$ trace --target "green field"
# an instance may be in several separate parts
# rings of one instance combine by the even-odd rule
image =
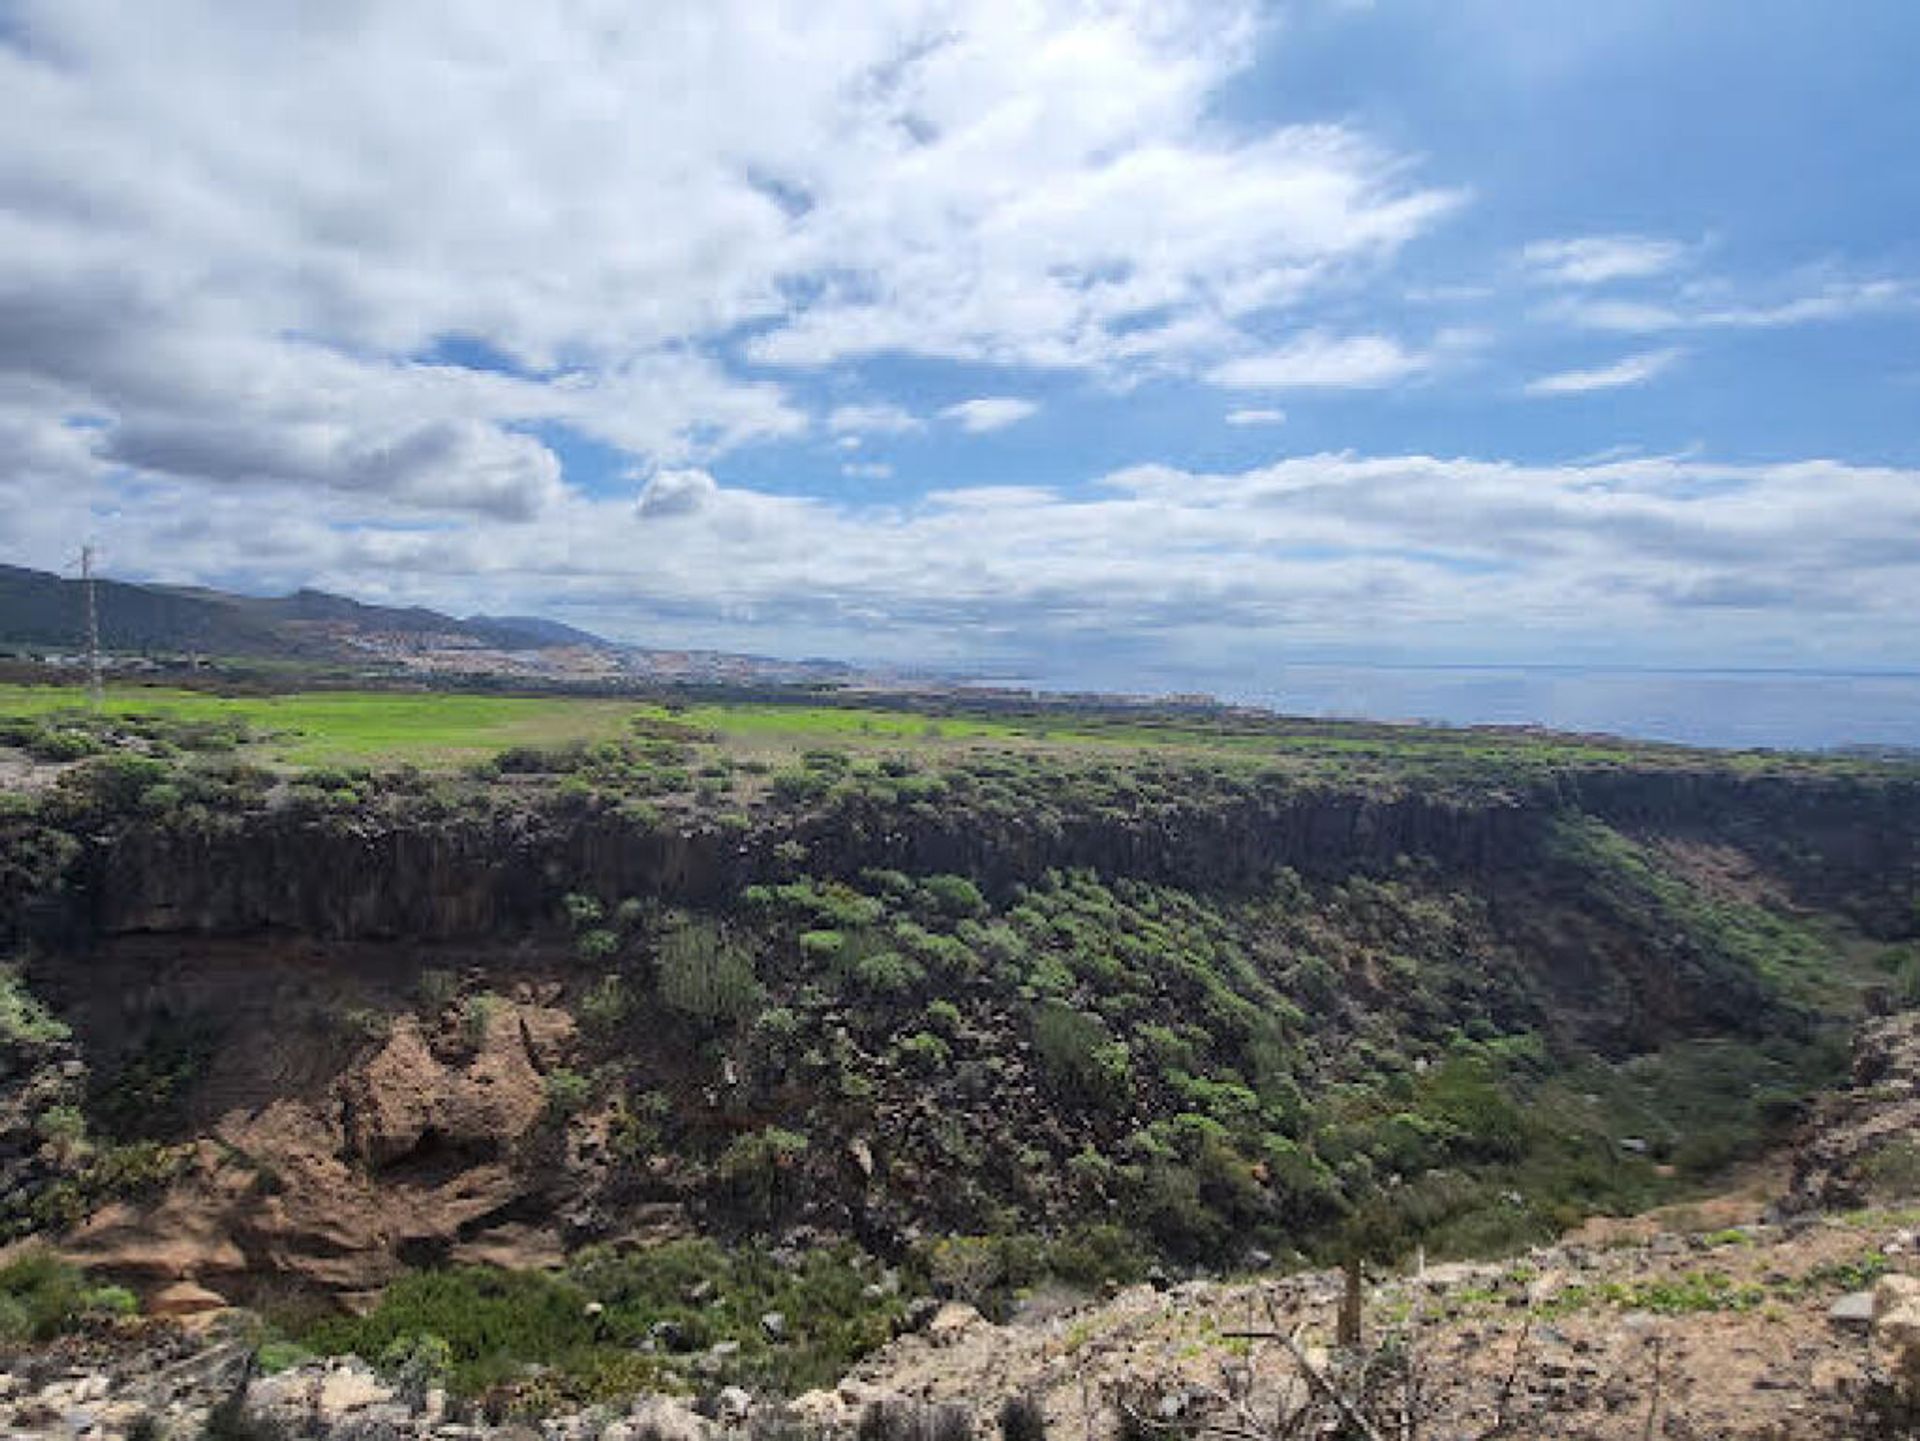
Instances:
[[[287,764],[410,762],[424,765],[456,763],[485,756],[515,744],[550,744],[618,735],[635,706],[615,701],[428,693],[313,692],[271,696],[224,697],[191,691],[126,686],[108,690],[103,709],[109,715],[159,715],[182,721],[241,719],[256,731],[266,756]],[[74,687],[0,687],[0,714],[40,716],[84,705],[84,692]]]
[[[438,766],[479,759],[515,745],[549,745],[614,738],[628,734],[633,717],[668,718],[714,733],[734,751],[789,752],[812,744],[922,746],[949,740],[1010,739],[1035,733],[1032,726],[972,718],[937,717],[876,709],[774,704],[700,705],[675,711],[627,700],[572,697],[525,697],[443,693],[321,691],[234,697],[158,687],[109,688],[102,711],[109,716],[157,715],[180,721],[242,720],[256,732],[263,757],[287,765],[397,763]],[[0,686],[0,716],[47,716],[85,706],[84,689],[59,686]]]
[[[258,759],[282,766],[411,764],[435,769],[476,761],[516,746],[550,746],[631,737],[633,720],[670,721],[708,735],[728,754],[778,762],[811,748],[924,752],[992,745],[1087,752],[1179,752],[1254,762],[1296,762],[1315,767],[1527,773],[1543,766],[1641,764],[1693,766],[1704,754],[1666,746],[1521,730],[1483,730],[1299,719],[1243,713],[1158,712],[1148,708],[1008,705],[1001,711],[959,702],[899,706],[750,701],[666,705],[637,698],[485,695],[461,692],[319,690],[236,696],[153,686],[110,687],[103,706],[106,716],[157,716],[181,722],[242,721],[250,728],[249,751]],[[0,685],[0,717],[40,717],[85,708],[85,691],[75,686]],[[1835,768],[1835,759],[1758,754],[1715,757],[1712,763],[1780,769]]]

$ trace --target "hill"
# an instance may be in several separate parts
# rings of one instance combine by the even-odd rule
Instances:
[[[365,659],[370,645],[397,641],[519,650],[585,646],[610,651],[611,644],[589,633],[549,621],[515,617],[458,619],[429,609],[376,606],[310,588],[280,597],[250,597],[212,589],[146,585],[104,579],[96,581],[101,645],[108,652],[192,654],[292,660]],[[0,566],[0,646],[53,648],[73,653],[84,647],[84,595],[81,581],[19,567]]]

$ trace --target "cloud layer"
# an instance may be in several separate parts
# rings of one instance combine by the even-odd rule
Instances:
[[[1338,8],[1310,0],[843,0],[294,5],[12,0],[0,28],[0,559],[54,566],[92,534],[121,573],[272,588],[308,584],[489,612],[546,610],[631,638],[1026,666],[1151,651],[1225,669],[1298,646],[1363,646],[1384,635],[1437,654],[1607,652],[1801,660],[1829,645],[1861,658],[1912,652],[1895,620],[1920,602],[1915,471],[1831,460],[1718,466],[1699,459],[1546,464],[1560,430],[1694,381],[1711,351],[1818,325],[1920,314],[1914,283],[1838,257],[1756,278],[1725,263],[1739,241],[1698,227],[1558,212],[1547,233],[1476,234],[1436,261],[1451,220],[1477,218],[1472,177],[1383,141],[1356,112],[1300,113],[1288,88],[1246,84],[1252,67]],[[1626,430],[1564,449],[1688,443]],[[1752,458],[1767,449],[1717,435],[1705,449]]]
[[[1394,250],[1439,217],[1453,197],[1409,182],[1401,161],[1338,125],[1286,126],[1238,135],[1208,123],[1209,96],[1248,59],[1257,21],[1250,3],[1030,3],[771,6],[759,3],[403,6],[231,7],[200,0],[130,9],[104,0],[23,0],[0,40],[0,87],[9,97],[0,148],[0,323],[8,405],[39,448],[82,418],[101,466],[229,484],[288,482],[523,519],[553,504],[563,477],[530,428],[557,422],[651,464],[680,465],[805,432],[813,423],[778,376],[748,376],[742,358],[780,371],[887,352],[1121,372],[1180,366],[1250,345],[1239,325]],[[881,403],[836,412],[836,431],[903,430],[897,411]],[[952,411],[969,431],[1016,420],[1011,398]]]
[[[1666,457],[1550,467],[1416,456],[1371,458],[1321,453],[1225,474],[1147,465],[1112,473],[1085,492],[1018,486],[960,487],[909,505],[840,503],[726,487],[698,469],[659,472],[623,502],[568,498],[517,527],[424,528],[355,496],[263,506],[222,490],[207,505],[183,506],[185,483],[157,483],[127,497],[100,536],[116,566],[184,579],[218,572],[268,588],[311,580],[371,595],[491,610],[536,608],[656,643],[766,644],[860,656],[1042,667],[1066,651],[1081,665],[1120,651],[1174,653],[1200,674],[1390,635],[1452,655],[1494,633],[1530,646],[1519,657],[1654,655],[1677,661],[1762,663],[1810,625],[1826,631],[1829,662],[1886,660],[1920,592],[1920,473],[1826,462],[1751,466]],[[6,494],[53,545],[75,520],[71,498]]]

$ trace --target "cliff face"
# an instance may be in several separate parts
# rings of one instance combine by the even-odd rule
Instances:
[[[89,840],[71,873],[66,916],[97,934],[148,932],[244,933],[274,928],[327,938],[465,939],[526,929],[550,919],[559,896],[570,890],[699,904],[725,900],[745,885],[777,875],[796,844],[813,875],[851,877],[870,867],[963,874],[996,891],[1062,867],[1201,888],[1244,888],[1285,867],[1319,877],[1384,867],[1401,855],[1432,857],[1454,869],[1479,872],[1512,864],[1534,847],[1545,812],[1515,802],[1466,806],[1411,796],[1380,801],[1354,795],[1305,792],[1162,816],[1033,818],[913,814],[862,804],[740,835],[708,825],[643,824],[613,813],[528,810],[482,820],[324,819],[263,812],[214,831],[144,823]]]
[[[1569,774],[1544,789],[1542,798],[1583,811],[1624,830],[1661,832],[1727,842],[1760,859],[1787,881],[1800,903],[1844,912],[1871,936],[1893,940],[1914,935],[1920,910],[1920,782],[1861,777],[1748,774],[1723,769],[1692,771],[1601,770]]]
[[[510,779],[454,795],[399,781],[318,803],[269,778],[231,808],[121,798],[30,822],[62,843],[13,850],[15,915],[47,938],[29,969],[86,1043],[106,1123],[193,1145],[161,1195],[118,1196],[86,1233],[91,1258],[146,1280],[214,1276],[223,1292],[269,1274],[359,1292],[427,1259],[545,1254],[670,1223],[772,1229],[796,1222],[898,1251],[930,1228],[968,1235],[1014,1222],[1036,1232],[1113,1214],[1180,1254],[1225,1254],[1235,1237],[1313,1237],[1377,1175],[1434,1180],[1433,1214],[1510,1216],[1508,1165],[1530,1147],[1573,1147],[1554,1172],[1585,1183],[1588,1148],[1608,1155],[1607,1184],[1656,1185],[1653,1158],[1619,1156],[1591,1097],[1531,1132],[1498,1057],[1565,1053],[1607,1063],[1690,1040],[1801,1045],[1808,978],[1840,962],[1827,937],[1794,928],[1806,908],[1851,912],[1889,936],[1911,935],[1920,799],[1906,782],[1596,769],[1498,785],[1161,771],[1147,777],[1010,767],[1005,787],[916,773],[916,790],[826,786],[812,805],[756,795],[748,824],[619,805]]]
[[[853,879],[868,868],[966,875],[994,893],[1057,869],[1088,868],[1104,875],[1211,890],[1246,890],[1286,867],[1313,879],[1382,871],[1409,856],[1469,877],[1524,871],[1536,864],[1554,818],[1577,810],[1622,828],[1723,839],[1764,857],[1813,903],[1848,911],[1873,935],[1910,934],[1920,865],[1920,787],[1666,772],[1594,771],[1503,793],[1385,795],[1319,786],[1267,787],[1171,809],[1001,812],[878,804],[860,796],[824,812],[776,817],[745,832],[694,820],[640,821],[613,811],[545,804],[478,817],[322,816],[266,809],[208,829],[143,820],[82,839],[58,905],[38,921],[100,936],[143,931],[241,934],[277,929],[331,939],[459,939],[513,934],[547,922],[567,890],[700,905],[726,902],[744,886],[798,869],[815,876]]]

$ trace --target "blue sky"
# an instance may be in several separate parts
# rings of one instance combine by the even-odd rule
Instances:
[[[306,584],[463,611],[542,613],[632,640],[977,668],[1057,683],[1260,691],[1260,678],[1300,659],[1920,669],[1920,167],[1912,164],[1920,11],[1891,0],[1819,8],[1776,0],[1370,0],[623,4],[300,7],[0,0],[0,559],[55,568],[90,535],[119,575],[273,590]]]

